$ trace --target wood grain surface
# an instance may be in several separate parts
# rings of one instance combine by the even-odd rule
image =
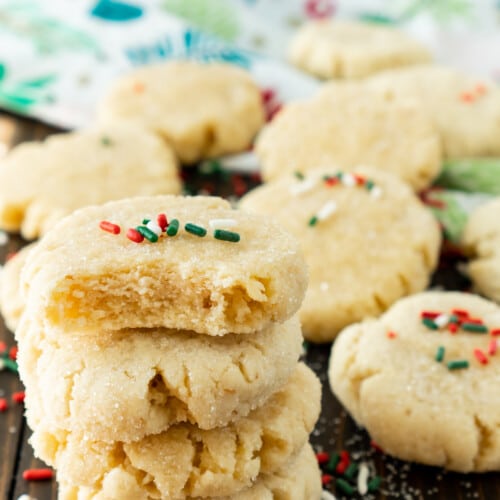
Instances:
[[[335,492],[336,498],[398,499],[438,499],[442,500],[469,499],[500,500],[500,473],[469,475],[447,473],[441,469],[419,466],[392,459],[373,447],[367,434],[356,426],[330,392],[326,378],[326,370],[330,349],[329,345],[308,347],[304,360],[318,373],[323,385],[322,415],[311,438],[316,451],[325,451],[330,454],[344,450],[349,452],[352,460],[357,463],[366,462],[373,472],[383,477],[379,492],[362,496],[355,492],[352,496],[343,494],[336,485],[336,479],[343,476],[334,472],[325,477],[328,491]],[[16,500],[24,493],[37,500],[54,500],[58,497],[56,481],[28,482],[21,477],[26,469],[45,466],[34,457],[28,442],[30,432],[23,418],[23,406],[12,402],[10,397],[14,392],[22,390],[22,385],[16,374],[5,370],[0,372],[0,396],[7,399],[9,408],[0,414],[0,438],[1,448],[0,471],[0,499]],[[0,154],[19,142],[30,140],[38,140],[55,131],[49,127],[29,120],[0,113]],[[184,176],[189,187],[193,192],[202,188],[215,194],[228,195],[234,192],[235,184],[241,187],[242,182],[251,187],[257,182],[255,178],[236,179],[220,174],[210,178],[190,169]],[[449,289],[460,289],[466,284],[456,271],[454,259],[449,257],[443,260],[433,282]],[[25,243],[20,238],[12,236],[7,244],[0,248],[0,262],[4,262],[8,254],[15,251]],[[13,335],[0,322],[0,339],[10,347],[14,345]]]

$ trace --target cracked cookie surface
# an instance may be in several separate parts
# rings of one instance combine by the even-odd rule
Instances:
[[[27,419],[34,426],[56,426],[78,434],[89,440],[136,442],[148,435],[160,433],[176,423],[189,422],[203,429],[221,427],[243,416],[262,404],[275,392],[283,387],[294,370],[302,348],[302,335],[298,318],[294,317],[283,324],[276,324],[251,335],[226,335],[219,337],[195,334],[191,332],[157,330],[153,332],[130,330],[80,335],[76,332],[56,337],[46,337],[41,325],[24,318],[17,331],[20,349],[18,360],[20,372],[30,402],[36,402],[32,393],[37,393],[36,404],[28,405]]]
[[[329,368],[329,379],[332,390],[356,421],[365,428],[384,451],[401,459],[437,466],[460,472],[474,472],[500,470],[500,403],[497,394],[497,382],[500,378],[500,357],[496,350],[496,337],[490,333],[500,328],[500,308],[493,303],[474,295],[456,292],[425,292],[401,300],[380,318],[353,325],[341,332],[332,349]],[[487,331],[482,334],[477,326],[480,319]],[[422,321],[427,314],[427,325]]]
[[[470,257],[467,267],[467,271],[477,291],[496,302],[500,302],[500,197],[495,199],[477,208],[470,216],[467,222],[462,239],[462,245]]]
[[[139,68],[114,83],[99,108],[99,120],[104,123],[131,122],[156,133],[171,145],[182,162],[190,164],[205,158],[246,150],[264,122],[264,110],[259,89],[246,71],[231,64],[177,61]]]
[[[142,196],[180,193],[182,185],[178,175],[177,161],[171,149],[153,134],[133,126],[122,124],[115,124],[76,132],[51,136],[42,142],[28,142],[17,146],[0,161],[0,228],[10,231],[20,231],[24,238],[33,239],[43,235],[63,217],[82,207],[133,196]]]
[[[274,322],[283,322],[294,314],[300,306],[307,285],[307,270],[295,238],[270,219],[231,209],[227,201],[214,197],[159,196],[127,199],[79,210],[63,220],[43,238],[26,263],[21,276],[30,314],[38,314],[49,327],[45,334],[68,331],[118,330],[125,328],[153,328],[160,327],[192,330],[198,333],[218,336],[228,333],[252,333],[265,328]],[[128,229],[140,225],[144,218],[155,220],[162,212],[169,221],[179,220],[179,229],[175,235],[162,234],[156,243],[145,240],[139,244],[127,238]],[[227,221],[231,222],[230,232],[239,234],[240,242],[216,240],[214,225],[225,230]],[[121,234],[109,234],[98,227],[103,219],[121,227]],[[207,232],[201,237],[186,230],[188,222]]]
[[[240,209],[272,216],[298,239],[309,268],[309,285],[299,313],[306,339],[319,342],[331,341],[342,328],[366,317],[379,315],[400,297],[421,291],[427,286],[430,275],[436,266],[441,239],[437,223],[430,212],[421,203],[408,186],[395,177],[375,169],[357,168],[347,173],[335,168],[304,172],[302,180],[291,175],[268,183],[254,190],[241,199]],[[322,219],[321,212],[330,207],[333,211]],[[359,184],[353,173],[366,181]],[[340,171],[343,179],[337,178]]]
[[[138,441],[126,443],[120,442],[109,443],[87,440],[58,428],[34,424],[34,432],[31,441],[36,454],[58,470],[58,475],[71,483],[97,489],[114,469],[122,469],[137,479],[153,498],[183,498],[187,496],[230,496],[248,488],[259,474],[273,473],[293,458],[305,445],[319,415],[321,389],[319,381],[311,370],[300,362],[285,387],[268,399],[264,405],[252,411],[249,415],[221,428],[202,430],[192,424],[178,424],[159,434],[148,436]],[[37,394],[33,392],[26,399],[28,407],[35,407]]]

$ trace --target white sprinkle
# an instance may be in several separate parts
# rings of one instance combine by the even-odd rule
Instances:
[[[352,174],[348,173],[344,173],[342,176],[342,184],[348,187],[353,187],[358,184],[357,183],[356,179]]]
[[[336,497],[331,493],[326,490],[324,490],[322,491],[321,500],[336,500]]]
[[[358,490],[361,495],[365,495],[368,491],[368,480],[370,472],[368,465],[366,463],[362,462],[359,467],[359,470],[357,480],[357,486]]]
[[[314,188],[317,183],[317,181],[313,179],[305,179],[307,180],[300,181],[290,187],[290,193],[295,196],[306,192],[309,191]]]
[[[327,282],[321,282],[320,285],[320,290],[324,292],[328,291],[329,289],[329,283]]]
[[[381,197],[382,193],[381,187],[375,186],[370,190],[370,195],[375,199],[377,199]]]
[[[209,220],[209,225],[211,229],[222,228],[229,228],[234,227],[237,225],[237,221],[234,219],[213,219]]]
[[[334,213],[337,209],[337,204],[333,201],[331,200],[327,202],[323,206],[318,212],[316,216],[317,216],[318,220],[324,220]]]
[[[158,236],[159,236],[162,234],[162,230],[161,228],[155,221],[151,220],[146,224],[146,227],[153,232]]]
[[[36,498],[31,496],[27,494],[21,494],[23,495],[19,496],[17,500],[36,500]]]
[[[3,231],[0,231],[0,246],[2,246],[6,245],[9,241],[9,237],[7,233]]]
[[[433,320],[436,325],[440,328],[441,328],[447,325],[449,321],[449,316],[446,314],[441,314],[438,316]]]

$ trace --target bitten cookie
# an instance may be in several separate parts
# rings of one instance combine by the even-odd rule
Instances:
[[[361,78],[385,69],[425,62],[431,59],[429,51],[419,43],[400,31],[391,28],[357,22],[345,21],[317,20],[304,25],[293,39],[289,49],[289,60],[298,67],[317,76],[324,78]]]
[[[0,311],[7,326],[13,333],[16,330],[19,320],[24,309],[25,303],[23,296],[20,289],[20,279],[21,271],[29,255],[36,244],[36,242],[24,247],[7,261],[3,267],[0,276]]]
[[[295,367],[302,349],[302,335],[298,319],[294,318],[282,324],[275,324],[251,335],[227,335],[220,337],[195,334],[191,332],[157,330],[153,332],[130,330],[118,332],[95,332],[95,335],[73,333],[54,338],[46,338],[41,325],[26,318],[21,324],[16,334],[20,347],[18,358],[20,373],[28,394],[32,391],[38,392],[41,407],[28,406],[27,417],[32,426],[57,426],[90,440],[115,441],[136,441],[150,434],[157,434],[180,422],[190,422],[203,429],[222,427],[260,406],[275,392],[284,386]]]
[[[176,61],[137,69],[117,81],[110,90],[108,95],[100,106],[100,122],[129,121],[155,132],[171,145],[182,162],[190,164],[203,158],[247,150],[264,121],[264,110],[259,89],[246,71],[232,65],[217,63],[202,63],[191,61]]]
[[[278,499],[287,500],[319,500],[322,490],[320,473],[315,455],[310,445],[306,444],[295,458],[275,473],[259,475],[253,485],[246,490],[228,497],[209,497],[213,500],[274,500]],[[155,496],[138,482],[138,478],[120,468],[116,468],[105,476],[100,490],[71,485],[63,482],[59,486],[59,500],[166,500],[166,497]]]
[[[165,194],[178,194],[182,187],[178,176],[176,160],[170,148],[154,135],[132,126],[115,124],[111,126],[84,131],[55,135],[39,143],[32,142],[19,145],[0,161],[0,228],[10,231],[20,231],[24,238],[31,239],[42,235],[60,219],[78,208],[126,197]]]
[[[256,152],[260,160],[263,178],[268,181],[298,170],[304,172],[313,168],[335,165],[350,169],[361,164],[370,165],[397,175],[419,190],[429,185],[441,169],[441,152],[439,135],[426,112],[422,109],[418,100],[407,98],[394,98],[360,83],[331,83],[312,99],[287,105],[263,130],[257,141]]]
[[[330,384],[335,394],[359,424],[365,427],[375,441],[388,453],[402,459],[464,472],[500,470],[500,402],[497,382],[500,376],[500,354],[497,350],[497,336],[500,332],[500,308],[495,304],[473,295],[455,292],[427,292],[401,300],[379,319],[353,325],[342,331],[333,346],[329,369]]]
[[[387,97],[417,97],[421,100],[422,108],[431,117],[441,136],[444,155],[449,158],[462,158],[500,155],[500,88],[491,81],[462,73],[454,69],[440,66],[425,65],[385,72],[370,79],[367,84],[387,93]]]
[[[370,316],[378,316],[400,297],[423,290],[428,284],[430,275],[436,266],[441,240],[439,228],[431,213],[424,207],[408,186],[396,177],[378,170],[360,167],[345,173],[334,168],[309,171],[299,177],[290,175],[259,187],[242,198],[240,208],[245,211],[270,215],[278,221],[298,239],[307,263],[310,277],[305,299],[299,311],[305,338],[317,342],[330,342],[343,327]]]
[[[251,486],[259,474],[272,474],[292,459],[305,445],[319,415],[321,387],[319,381],[311,370],[303,364],[298,364],[286,386],[274,395],[262,406],[254,410],[247,416],[225,427],[204,431],[191,424],[178,424],[163,433],[151,435],[132,443],[91,441],[59,429],[35,426],[31,442],[37,455],[57,469],[60,476],[70,483],[97,489],[109,474],[118,469],[140,480],[144,489],[153,497],[175,499],[190,496],[231,496]]]
[[[466,225],[462,240],[463,247],[470,257],[467,269],[476,289],[490,299],[500,302],[500,198],[497,198],[477,208],[471,215]]]
[[[245,214],[230,208],[229,203],[217,197],[185,197],[166,196],[128,199],[80,210],[62,221],[47,234],[33,252],[22,273],[22,280],[27,291],[27,306],[40,315],[50,328],[45,331],[48,336],[53,328],[66,331],[96,331],[161,327],[183,329],[211,335],[222,335],[228,333],[251,333],[265,328],[273,322],[281,322],[292,316],[300,306],[307,284],[305,263],[296,240],[276,223],[260,216]],[[143,219],[151,219],[149,229]],[[144,241],[136,239],[144,234]]]

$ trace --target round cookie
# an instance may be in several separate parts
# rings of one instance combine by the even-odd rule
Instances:
[[[190,422],[205,430],[224,426],[260,406],[275,392],[284,386],[294,369],[302,350],[302,335],[298,318],[294,317],[283,324],[275,324],[251,335],[227,335],[220,337],[201,335],[190,332],[157,330],[153,332],[130,330],[119,332],[97,332],[92,336],[75,332],[55,338],[46,338],[41,325],[27,319],[21,323],[17,332],[20,349],[18,359],[20,374],[28,392],[37,391],[41,407],[28,407],[27,416],[33,426],[57,426],[90,440],[134,442],[150,434],[157,434],[180,422]]]
[[[302,178],[290,175],[259,187],[241,199],[240,208],[245,211],[266,214],[274,218],[297,238],[302,248],[309,270],[309,285],[300,312],[304,335],[309,341],[330,342],[343,327],[370,316],[378,316],[400,297],[423,290],[428,284],[430,275],[436,266],[441,240],[439,228],[431,213],[421,203],[408,186],[394,176],[375,169],[359,167],[348,173],[333,168],[308,171]]]
[[[148,436],[138,441],[129,443],[117,442],[113,443],[85,440],[73,433],[68,433],[60,429],[35,426],[31,442],[36,454],[45,461],[56,468],[60,477],[71,483],[96,489],[113,470],[120,469],[141,480],[143,486],[153,497],[182,498],[189,496],[230,496],[248,488],[259,474],[271,474],[289,462],[305,445],[319,415],[321,390],[320,383],[312,371],[303,364],[298,364],[286,386],[274,395],[262,406],[252,411],[249,415],[221,428],[202,430],[191,424],[178,424],[159,434]],[[27,397],[27,407],[32,403]]]
[[[264,111],[260,91],[247,72],[233,65],[218,63],[203,63],[191,61],[176,61],[139,68],[121,78],[113,85],[104,101],[100,105],[99,115],[102,122],[129,121],[155,132],[171,145],[182,162],[189,164],[196,162],[203,158],[244,151],[250,146],[254,137],[264,122]]]
[[[462,244],[466,252],[471,257],[467,267],[468,273],[473,282],[476,289],[482,294],[496,302],[500,302],[500,197],[495,199],[475,209],[467,221],[462,239]]]
[[[16,330],[19,320],[24,309],[25,303],[23,296],[20,289],[20,279],[21,271],[29,254],[37,243],[33,243],[24,247],[9,259],[4,265],[0,275],[0,310],[6,325],[13,332]]]
[[[60,222],[40,243],[27,262],[22,274],[22,281],[28,290],[27,307],[41,316],[48,326],[46,335],[55,333],[54,329],[66,331],[96,331],[161,327],[183,329],[211,335],[222,335],[228,333],[251,333],[265,328],[273,322],[281,322],[292,316],[300,306],[307,284],[305,263],[294,238],[278,225],[260,216],[250,215],[231,209],[228,202],[216,197],[186,197],[164,196],[127,199],[80,210]],[[179,231],[173,236],[163,233],[156,243],[145,240],[139,244],[127,238],[128,228],[136,228],[146,217],[156,221],[157,214],[166,214],[170,225],[174,219],[179,221]],[[102,220],[118,225],[121,229],[120,234],[112,234],[99,228]],[[221,229],[241,238],[236,243],[215,238]],[[204,237],[187,232],[194,227],[207,233]]]
[[[167,194],[178,194],[181,189],[176,160],[170,148],[154,135],[130,125],[115,124],[95,129],[51,136],[43,142],[30,142],[19,145],[0,161],[0,228],[10,231],[20,231],[24,238],[31,239],[41,236],[62,217],[81,207],[133,196]]]
[[[313,168],[336,165],[349,170],[361,164],[366,164],[397,175],[406,181],[416,190],[426,188],[441,170],[440,137],[430,118],[417,99],[392,97],[360,83],[333,83],[324,87],[322,91],[311,99],[287,105],[263,130],[256,143],[256,153],[260,160],[263,178],[267,181],[297,171],[305,172]]]
[[[402,459],[464,472],[500,470],[500,403],[497,385],[500,375],[500,354],[497,350],[495,331],[500,332],[500,308],[495,304],[474,295],[455,292],[427,292],[401,300],[379,319],[352,325],[341,332],[332,349],[329,370],[329,380],[334,393],[358,423],[367,429],[373,439],[388,453]]]
[[[424,65],[386,72],[369,79],[367,85],[386,92],[387,96],[420,98],[422,110],[428,113],[440,134],[445,157],[462,159],[469,157],[500,156],[500,88],[494,83],[486,79],[464,74],[454,69],[436,65]]]
[[[274,500],[278,498],[285,500],[316,500],[320,498],[322,489],[320,473],[316,457],[311,446],[307,443],[295,458],[275,473],[259,475],[251,487],[239,493],[226,497],[209,497],[213,500]],[[139,484],[137,478],[120,468],[116,468],[105,477],[99,490],[90,488],[80,487],[63,482],[59,484],[59,500],[153,500],[162,499],[167,497],[154,496],[146,489]]]
[[[305,24],[297,33],[290,44],[289,53],[289,60],[298,67],[317,76],[324,78],[361,78],[385,69],[425,62],[431,59],[430,53],[425,47],[402,32],[385,26],[349,21],[316,20]]]

